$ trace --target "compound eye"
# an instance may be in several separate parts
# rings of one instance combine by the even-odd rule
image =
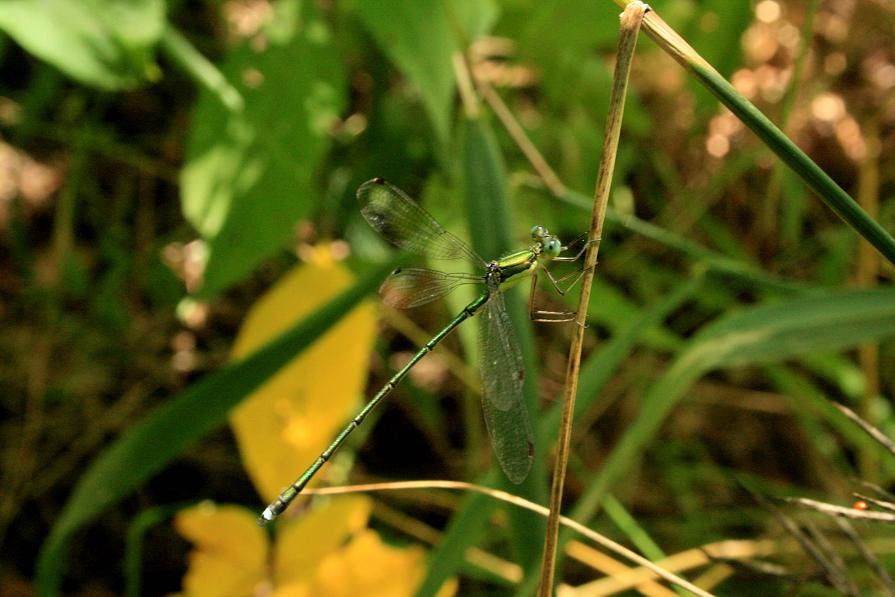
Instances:
[[[554,238],[549,238],[544,244],[544,252],[550,256],[555,257],[559,256],[562,250],[562,244],[558,239]]]
[[[547,235],[547,230],[544,226],[540,225],[534,225],[531,230],[531,236],[533,240],[538,241],[544,239]]]

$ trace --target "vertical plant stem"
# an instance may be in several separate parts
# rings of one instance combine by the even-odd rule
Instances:
[[[596,184],[591,224],[588,235],[588,247],[586,252],[581,294],[576,316],[577,324],[570,348],[557,449],[555,458],[550,498],[550,507],[542,561],[539,595],[545,597],[552,595],[555,573],[555,564],[565,475],[568,463],[573,414],[580,368],[586,318],[594,273],[615,163],[631,63],[641,22],[649,7],[638,0],[629,4],[622,13],[617,57],[601,160]]]

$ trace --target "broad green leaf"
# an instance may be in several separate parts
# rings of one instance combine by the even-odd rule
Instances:
[[[165,1],[157,0],[3,0],[0,4],[0,27],[28,51],[84,84],[107,90],[130,88],[157,77],[158,69],[153,58],[154,48],[162,33],[165,21]]]
[[[372,304],[367,302],[355,309],[300,356],[285,366],[238,406],[231,415],[231,422],[246,470],[264,500],[269,502],[326,448],[351,415],[364,391],[368,362],[375,332],[376,314]],[[288,328],[350,285],[354,277],[344,266],[333,262],[326,247],[317,247],[316,258],[287,274],[252,307],[241,328],[233,349],[236,359],[245,356]]]
[[[420,95],[431,120],[438,140],[444,144],[448,141],[454,92],[454,77],[452,57],[457,47],[445,9],[443,0],[379,0],[358,2],[356,7],[363,21],[385,53],[401,69]]]
[[[345,104],[344,75],[325,24],[312,13],[294,19],[295,27],[284,26],[291,21],[288,13],[281,11],[266,39],[266,47],[259,50],[251,43],[245,43],[230,52],[221,70],[243,97],[244,109],[235,113],[222,105],[216,93],[203,89],[194,113],[181,180],[184,216],[201,234],[207,245],[207,259],[201,296],[211,296],[239,280],[288,242],[298,220],[310,212],[314,192],[312,177],[329,145],[327,131]]]
[[[379,268],[302,320],[244,360],[227,366],[196,383],[160,407],[125,433],[95,460],[80,479],[43,546],[38,564],[39,593],[43,595],[57,595],[67,541],[72,534],[139,487],[202,437],[225,422],[230,410],[320,337],[359,303],[364,296],[377,287],[399,260],[395,260]]]

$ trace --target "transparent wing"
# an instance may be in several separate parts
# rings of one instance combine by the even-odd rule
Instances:
[[[375,178],[362,184],[357,191],[357,197],[361,205],[360,211],[371,227],[392,244],[416,254],[439,259],[450,259],[467,258],[484,267],[485,262],[462,241],[441,227],[431,215],[399,189],[379,178]]]
[[[516,484],[522,483],[528,475],[531,467],[534,454],[534,447],[531,428],[526,407],[524,401],[520,400],[512,404],[508,410],[498,410],[487,400],[482,401],[484,418],[491,440],[493,450],[502,469],[510,480]]]
[[[521,352],[504,305],[503,295],[495,288],[481,316],[480,343],[481,370],[484,394],[482,404],[484,417],[495,455],[508,478],[514,483],[519,484],[526,478],[531,467],[534,452],[531,428],[523,395],[524,370]]]
[[[480,329],[479,342],[484,399],[499,410],[504,411],[510,409],[515,402],[523,400],[522,393],[524,378],[524,366],[521,351],[505,307],[503,295],[495,286],[480,318]]]
[[[390,306],[402,309],[416,307],[433,301],[446,295],[462,284],[482,283],[484,277],[463,273],[447,273],[424,268],[397,268],[382,284],[379,291],[384,303]]]

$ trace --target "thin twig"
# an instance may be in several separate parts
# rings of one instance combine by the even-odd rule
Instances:
[[[860,493],[856,492],[852,494],[857,499],[861,500],[885,510],[895,512],[895,503],[885,501]]]
[[[841,518],[836,518],[835,521],[840,530],[844,533],[855,546],[858,552],[868,565],[874,572],[888,595],[895,596],[895,583],[884,566],[879,559],[861,538],[855,529],[848,521]]]
[[[553,195],[560,197],[566,194],[567,190],[565,186],[537,148],[530,140],[522,127],[496,91],[485,80],[478,80],[478,87],[481,95],[501,122],[506,130]]]
[[[895,456],[895,443],[878,429],[867,422],[849,408],[837,402],[832,402],[833,405],[849,419],[859,426],[862,430],[874,440]]]
[[[548,519],[541,570],[539,593],[540,597],[551,597],[553,590],[560,515],[565,477],[569,454],[572,423],[584,337],[584,331],[591,290],[615,162],[631,63],[641,22],[649,7],[638,0],[627,6],[621,16],[621,25],[614,78],[602,155],[596,185],[591,223],[589,232],[580,300],[576,316],[577,324],[570,348],[557,449],[554,465],[550,499],[550,515]]]
[[[424,489],[441,489],[467,491],[478,493],[536,513],[542,516],[548,516],[550,512],[546,507],[507,492],[466,482],[437,480],[421,480],[414,481],[378,483],[324,488],[305,489],[303,493],[310,495],[335,495],[364,492],[398,491]],[[598,533],[579,522],[561,515],[560,522],[596,543],[617,554],[641,566],[649,569],[656,575],[701,597],[712,597],[712,595],[686,580],[663,569],[644,557]]]
[[[818,501],[807,498],[785,498],[786,502],[808,509],[814,510],[831,516],[869,521],[889,523],[895,523],[895,514],[891,513],[868,510],[863,510],[852,507],[841,506]]]

